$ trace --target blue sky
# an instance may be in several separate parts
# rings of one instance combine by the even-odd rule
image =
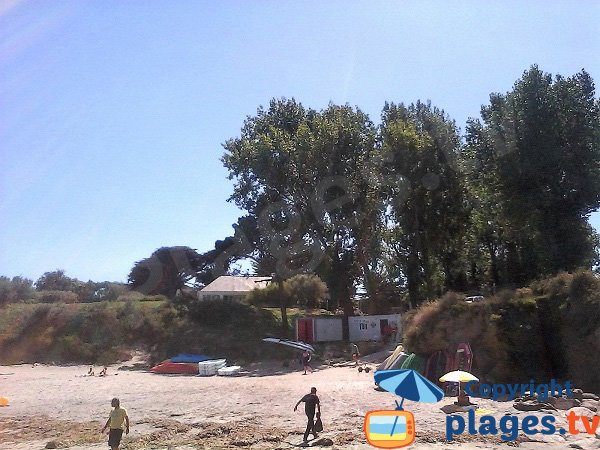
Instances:
[[[219,1],[78,1],[44,2],[6,0],[0,3],[0,274],[37,279],[43,272],[61,268],[78,279],[125,281],[132,264],[161,246],[188,245],[202,252],[211,249],[215,240],[232,234],[231,225],[242,212],[226,201],[233,188],[220,161],[223,141],[238,135],[244,118],[274,97],[294,97],[309,107],[322,108],[330,102],[357,105],[377,121],[385,100],[408,103],[428,99],[448,112],[462,129],[468,117],[476,116],[491,92],[505,92],[534,63],[547,72],[568,76],[584,68],[600,83],[600,3],[544,1],[513,2],[341,1]],[[592,217],[593,225],[600,228],[600,218]]]

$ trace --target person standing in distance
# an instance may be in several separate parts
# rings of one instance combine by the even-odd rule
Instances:
[[[307,424],[306,429],[304,435],[304,442],[307,442],[309,434],[312,433],[315,439],[319,436],[317,434],[314,430],[314,426],[315,408],[316,408],[318,412],[319,417],[321,413],[320,408],[320,402],[318,396],[316,395],[317,389],[313,386],[310,393],[302,397],[297,403],[294,408],[294,411],[297,411],[298,406],[301,402],[305,402],[305,413],[307,417]]]
[[[357,345],[353,343],[351,343],[351,348],[352,360],[355,362],[355,366],[358,366],[359,362],[360,353]]]
[[[129,434],[129,418],[125,409],[120,406],[120,400],[117,398],[113,398],[110,405],[114,408],[110,413],[108,420],[102,430],[103,434],[109,427],[109,435],[108,446],[113,450],[119,450],[122,436],[124,429],[126,434]]]
[[[304,371],[303,375],[307,375],[307,371],[311,372],[312,374],[313,370],[311,366],[310,367],[311,356],[310,352],[306,351],[304,351],[302,356],[302,360]]]

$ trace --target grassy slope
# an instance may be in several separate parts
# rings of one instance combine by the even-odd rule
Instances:
[[[86,363],[107,364],[127,359],[132,349],[143,349],[151,353],[154,361],[162,360],[175,353],[184,352],[202,353],[242,361],[252,361],[260,358],[281,357],[282,353],[272,346],[262,344],[260,340],[267,335],[279,335],[281,324],[278,310],[260,310],[246,306],[234,316],[227,310],[219,311],[220,316],[214,318],[206,317],[205,323],[192,323],[178,316],[176,310],[167,302],[153,301],[117,301],[83,304],[10,304],[0,309],[0,364],[10,364],[22,362],[67,363]],[[291,319],[303,313],[297,310],[291,312]]]

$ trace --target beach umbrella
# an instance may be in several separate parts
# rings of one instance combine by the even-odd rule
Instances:
[[[402,406],[405,398],[416,402],[435,403],[441,400],[444,396],[443,392],[440,388],[416,371],[411,369],[403,369],[399,370],[384,370],[376,372],[374,376],[376,382],[379,386],[387,391],[402,397],[400,404],[396,401],[396,410],[403,410]],[[398,419],[396,415],[391,431],[390,435],[393,435]]]
[[[480,381],[477,377],[470,373],[465,371],[458,370],[447,373],[438,379],[442,382],[455,382],[459,383],[463,382],[465,383],[471,381]]]
[[[400,370],[387,370],[377,371],[374,376],[376,384],[386,391],[390,392],[402,397],[401,403],[395,409],[402,410],[403,399],[407,399],[418,402],[433,403],[440,401],[444,396],[443,392],[440,388],[416,371],[411,369],[402,369]]]
[[[460,401],[461,388],[460,383],[467,383],[471,381],[480,381],[477,377],[470,373],[465,371],[457,370],[456,371],[452,371],[446,374],[439,378],[439,381],[444,382],[453,382],[458,383],[458,396]]]

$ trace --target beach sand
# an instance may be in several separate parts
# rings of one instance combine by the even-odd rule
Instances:
[[[56,441],[58,447],[74,450],[107,448],[105,436],[99,433],[109,413],[111,398],[119,396],[131,419],[131,433],[124,438],[123,450],[140,449],[291,449],[300,445],[306,421],[302,405],[294,412],[294,404],[314,386],[321,401],[324,430],[320,437],[331,438],[334,449],[370,449],[363,432],[364,415],[371,410],[394,409],[397,396],[375,390],[372,373],[359,373],[355,367],[322,367],[305,377],[300,370],[284,369],[279,362],[250,365],[245,375],[236,377],[209,377],[157,375],[137,370],[119,370],[118,366],[109,367],[107,377],[86,377],[88,366],[62,367],[39,365],[0,366],[0,396],[10,398],[10,406],[0,409],[0,448],[19,450],[43,449],[49,441]],[[600,439],[593,436],[534,436],[534,441],[523,435],[517,442],[503,443],[499,437],[461,435],[449,444],[445,437],[446,414],[439,408],[453,403],[454,398],[445,398],[437,404],[425,404],[406,401],[404,407],[415,415],[417,436],[410,449],[506,449],[510,446],[531,449],[600,448]],[[539,413],[525,413],[514,410],[511,402],[496,402],[474,398],[477,404],[498,418],[508,413],[520,416]],[[552,413],[557,417],[557,424],[564,425],[565,410]]]

